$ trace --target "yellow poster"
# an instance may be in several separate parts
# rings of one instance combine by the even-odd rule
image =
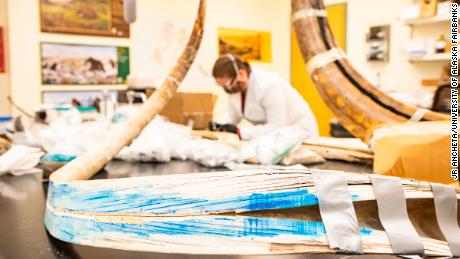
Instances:
[[[244,60],[251,61],[265,62],[269,63],[272,61],[271,48],[271,36],[270,32],[265,32],[248,30],[224,28],[218,28],[219,55],[229,53],[238,56]]]

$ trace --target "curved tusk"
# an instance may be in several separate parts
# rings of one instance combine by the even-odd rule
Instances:
[[[419,109],[414,106],[397,101],[374,87],[361,75],[356,71],[338,49],[327,19],[324,15],[325,7],[322,0],[292,0],[293,23],[295,28],[299,44],[304,60],[309,66],[309,72],[316,87],[328,106],[334,114],[353,135],[362,139],[368,138],[373,127],[384,124],[402,122],[412,119]],[[449,115],[428,111],[421,116],[420,120],[449,120]]]
[[[186,75],[194,60],[201,43],[203,32],[205,13],[205,0],[200,0],[198,12],[194,25],[193,31],[185,48],[174,67],[167,78],[149,99],[142,106],[136,115],[132,117],[122,124],[110,131],[107,137],[97,147],[86,152],[78,157],[55,172],[50,177],[50,181],[57,182],[83,180],[89,179],[95,174],[121,150],[126,145],[139,135],[142,130],[163,108],[167,104]]]

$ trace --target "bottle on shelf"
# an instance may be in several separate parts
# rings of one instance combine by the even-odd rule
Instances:
[[[447,41],[444,35],[440,35],[435,44],[435,53],[444,53],[447,45]]]

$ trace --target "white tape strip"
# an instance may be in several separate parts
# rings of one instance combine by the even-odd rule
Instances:
[[[308,72],[311,74],[317,69],[322,67],[328,64],[347,57],[346,56],[345,54],[341,49],[337,48],[333,48],[323,53],[317,55],[310,59],[307,65]]]
[[[424,254],[424,247],[422,241],[408,217],[406,201],[400,178],[384,176],[373,174],[369,175],[373,185],[374,192],[378,207],[378,212],[380,220],[388,236],[392,249],[395,254],[418,255]]]
[[[420,121],[429,110],[424,108],[419,108],[419,110],[418,108],[414,114],[413,114],[409,120],[410,121]]]
[[[326,233],[330,248],[357,253],[362,253],[362,244],[356,215],[348,188],[347,179],[344,173],[329,171],[318,171],[313,173],[313,179],[319,203],[320,212],[326,231]]]
[[[460,228],[458,223],[457,214],[458,204],[456,192],[454,187],[450,186],[432,183],[431,185],[433,193],[435,206],[436,215],[438,224],[444,236],[448,243],[450,249],[454,257],[460,257]]]
[[[314,17],[327,17],[327,13],[326,10],[320,9],[302,9],[292,14],[292,19],[291,17],[292,23],[293,23],[298,20],[303,18]]]

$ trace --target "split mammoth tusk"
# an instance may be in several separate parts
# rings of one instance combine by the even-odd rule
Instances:
[[[338,48],[324,12],[325,8],[322,0],[292,0],[292,20],[303,57],[309,68],[309,72],[316,87],[328,106],[345,127],[355,136],[364,139],[370,138],[372,128],[384,124],[403,122],[412,119],[415,114],[422,120],[448,120],[450,116],[426,110],[421,116],[418,108],[398,101],[388,96],[374,87],[352,67],[342,51]]]

